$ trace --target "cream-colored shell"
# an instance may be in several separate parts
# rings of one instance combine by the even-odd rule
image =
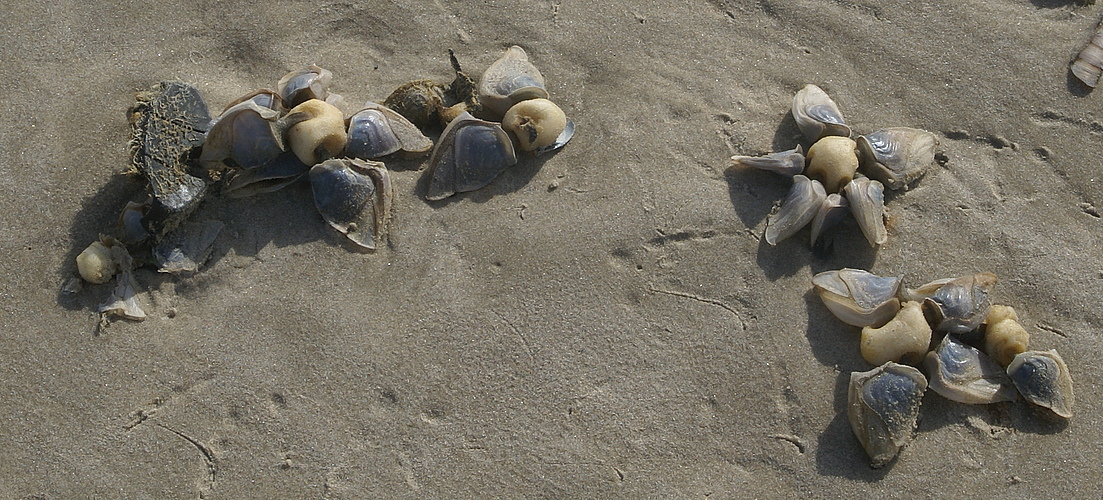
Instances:
[[[1012,307],[1003,305],[991,305],[986,319],[985,336],[985,352],[1001,366],[1007,367],[1015,356],[1029,349],[1029,334],[1018,321],[1017,313]]]
[[[342,112],[332,104],[316,99],[311,99],[291,109],[283,119],[286,127],[286,138],[293,152],[305,165],[314,165],[341,153],[347,141],[347,136]]]
[[[118,270],[118,266],[113,257],[110,249],[99,241],[95,241],[76,257],[76,261],[79,273],[83,279],[91,283],[98,284],[102,284],[106,283],[112,279]]]
[[[814,179],[820,180],[828,194],[838,192],[852,180],[859,165],[856,142],[847,137],[835,136],[826,136],[821,139],[811,146],[806,155],[807,168],[805,174]]]
[[[913,365],[919,364],[927,353],[931,340],[932,332],[923,315],[921,304],[917,302],[905,302],[894,318],[880,328],[866,327],[862,329],[860,346],[862,357],[872,365],[880,365],[890,361]]]
[[[548,99],[531,99],[522,101],[509,108],[502,120],[502,128],[512,133],[518,142],[519,148],[524,151],[532,151],[549,146],[554,143],[567,124],[567,119],[562,109]]]

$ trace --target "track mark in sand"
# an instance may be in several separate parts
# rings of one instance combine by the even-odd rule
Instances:
[[[520,340],[529,358],[531,364],[535,367],[535,358],[532,350],[526,338],[520,330],[501,313],[492,310],[491,312],[495,315],[510,328],[513,332]]]
[[[207,469],[207,487],[200,491],[200,499],[205,498],[207,493],[212,492],[217,472],[217,467],[214,455],[208,447],[198,440],[182,432],[157,422],[157,426],[170,432],[183,439],[196,448],[200,453],[205,462]]]
[[[1085,213],[1097,219],[1103,218],[1100,213],[1098,209],[1092,204],[1088,202],[1083,202],[1078,204],[1078,207]]]
[[[149,419],[156,415],[160,408],[166,401],[160,398],[155,398],[150,404],[135,410],[130,413],[130,420],[123,426],[125,430],[129,431],[144,423]]]
[[[541,465],[563,467],[567,466],[580,467],[586,467],[609,468],[616,474],[619,483],[625,481],[625,475],[623,471],[614,466],[599,462],[540,462]]]
[[[794,435],[790,434],[771,434],[766,437],[787,442],[795,446],[800,454],[805,454],[806,448],[799,436]]]
[[[420,491],[420,485],[417,480],[413,468],[413,463],[407,453],[403,452],[399,452],[398,464],[402,470],[403,476],[408,486],[414,491]]]
[[[1042,125],[1064,125],[1071,126],[1096,135],[1103,134],[1103,123],[1096,121],[1089,121],[1084,119],[1067,116],[1052,110],[1048,110],[1036,114],[1032,117],[1036,122]]]
[[[658,228],[654,230],[660,235],[648,241],[647,244],[653,247],[660,247],[669,242],[702,241],[710,239],[714,237],[718,234],[716,230],[708,229],[702,230],[692,229],[688,229],[669,234]]]
[[[1035,326],[1040,329],[1054,334],[1064,338],[1070,337],[1064,332],[1056,327],[1043,323],[1039,323]]]
[[[659,293],[679,297],[686,298],[708,304],[720,307],[726,310],[736,317],[743,331],[747,331],[747,326],[739,312],[732,307],[718,300],[708,298],[689,293],[662,289],[657,288],[652,285],[648,285],[648,291],[654,293]]]
[[[1014,151],[1020,150],[1018,144],[1004,137],[996,135],[990,135],[986,136],[976,135],[964,130],[951,130],[949,131],[942,131],[942,135],[950,140],[961,141],[974,141],[982,144],[986,144],[996,150],[1010,149]]]

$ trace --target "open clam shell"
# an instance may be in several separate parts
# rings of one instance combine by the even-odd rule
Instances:
[[[985,404],[1015,400],[1015,390],[1010,379],[1004,369],[988,356],[980,351],[962,342],[954,335],[946,335],[935,350],[927,353],[924,363],[929,379],[930,388],[947,399],[968,404]]]
[[[522,47],[514,45],[484,71],[479,81],[478,88],[479,99],[488,117],[496,119],[503,116],[514,105],[525,100],[542,98],[547,99],[549,95],[545,87],[545,79],[538,69],[529,60],[527,54]]]
[[[1007,373],[1020,393],[1027,401],[1050,410],[1055,414],[1064,418],[1071,418],[1074,401],[1073,384],[1068,367],[1055,349],[1048,351],[1026,351],[1016,356],[1007,368]]]
[[[373,250],[379,245],[385,232],[393,196],[393,189],[384,163],[354,159],[332,159],[311,167],[309,174],[316,206],[319,212],[329,225],[338,230],[362,249]]]
[[[272,161],[285,150],[281,129],[278,123],[279,112],[268,107],[260,106],[255,100],[245,100],[223,112],[208,133],[200,158],[201,163],[208,169],[220,169],[224,166],[238,167],[247,169],[259,167]]]
[[[808,84],[794,95],[792,107],[792,114],[802,133],[808,141],[815,142],[825,136],[837,136],[850,137],[851,129],[846,125],[840,110],[832,99],[819,87],[813,84]]]
[[[868,242],[874,247],[885,243],[889,237],[884,223],[884,187],[879,181],[860,176],[850,181],[845,187],[844,190],[853,214]]]
[[[347,120],[348,137],[344,152],[347,156],[365,159],[380,158],[401,151],[404,157],[414,157],[428,154],[433,145],[432,141],[422,133],[414,124],[398,113],[382,105],[373,102],[369,102]]]
[[[857,146],[860,152],[861,168],[866,175],[882,182],[886,186],[894,190],[905,188],[911,182],[922,176],[926,170],[935,160],[935,151],[938,145],[937,135],[924,130],[904,127],[893,127],[883,129],[858,137]]]
[[[786,151],[772,153],[761,156],[742,156],[738,155],[730,157],[734,165],[744,167],[752,167],[757,169],[771,171],[789,177],[801,174],[805,168],[805,159],[801,146],[797,145],[794,149]]]
[[[313,64],[305,68],[289,72],[278,81],[277,90],[284,103],[292,108],[310,99],[316,99],[324,101],[330,96],[328,89],[332,80],[332,72]]]
[[[474,191],[485,186],[505,170],[516,164],[517,160],[513,145],[508,135],[498,123],[476,119],[468,113],[464,112],[449,124],[443,133],[431,156],[426,174],[430,178],[426,198],[430,200],[439,200],[460,192]]]
[[[826,198],[826,193],[820,181],[810,179],[803,175],[797,175],[793,177],[794,183],[778,211],[767,218],[767,227],[765,233],[765,238],[768,244],[773,245],[791,236],[813,220],[818,210]]]
[[[870,371],[852,373],[848,390],[848,418],[854,433],[871,459],[871,467],[881,468],[894,459],[903,447],[913,439],[923,394],[927,387],[927,381],[917,369],[909,366],[888,362]]]
[[[902,279],[898,277],[881,277],[864,270],[845,268],[840,270],[828,271],[819,273],[812,278],[812,282],[818,295],[832,314],[846,323],[854,326],[863,327],[869,326],[880,327],[893,318],[900,309],[900,302],[896,295]]]
[[[994,274],[985,272],[958,278],[942,286],[923,303],[934,317],[933,325],[935,330],[958,334],[962,334],[975,330],[986,319],[991,302],[990,298],[991,292],[998,280]]]

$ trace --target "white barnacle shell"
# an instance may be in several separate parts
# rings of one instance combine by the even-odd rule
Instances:
[[[860,346],[862,357],[872,365],[879,365],[889,361],[915,365],[921,362],[931,343],[932,331],[924,317],[920,303],[916,302],[905,302],[893,319],[878,328],[867,326],[862,328]]]
[[[811,245],[815,246],[816,242],[824,230],[828,229],[839,223],[850,212],[848,200],[844,197],[837,193],[831,193],[826,197],[817,211],[811,223]]]
[[[1056,350],[1048,351],[1028,351],[1018,354],[1008,366],[1007,373],[1024,399],[1034,404],[1048,409],[1060,417],[1071,418],[1074,401],[1073,384],[1068,367]]]
[[[795,149],[772,153],[761,156],[742,156],[738,155],[730,157],[734,165],[744,167],[752,167],[757,169],[771,171],[789,177],[801,174],[805,168],[805,159],[801,146],[797,145]]]
[[[974,330],[986,319],[989,310],[991,292],[998,280],[994,274],[985,272],[958,278],[942,286],[923,303],[931,310],[935,319],[933,323],[935,330],[961,334]]]
[[[848,389],[848,419],[855,435],[871,459],[871,467],[880,468],[895,458],[903,447],[912,440],[918,421],[918,415],[923,395],[928,385],[923,375],[914,367],[888,362],[870,371],[852,373]]]
[[[815,289],[829,311],[838,318],[848,324],[860,327],[872,326],[878,327],[883,325],[895,316],[900,309],[900,303],[896,295],[902,279],[898,277],[881,277],[863,270],[846,268],[840,270],[820,272],[811,279]]]
[[[814,142],[825,136],[832,135],[848,137],[852,134],[850,128],[846,126],[841,112],[833,100],[819,87],[813,84],[808,84],[794,95],[792,107],[792,114],[800,130],[807,140]]]
[[[524,100],[549,97],[543,75],[528,59],[527,53],[521,47],[513,45],[502,56],[488,67],[481,77],[478,86],[479,101],[494,118],[501,117],[514,105]]]
[[[326,222],[364,250],[375,250],[382,240],[390,214],[393,195],[393,189],[386,166],[380,162],[351,159],[332,159],[313,166],[309,173],[316,207]]]
[[[768,217],[765,238],[768,244],[773,245],[793,235],[811,221],[826,197],[826,193],[821,183],[802,175],[793,176],[794,183],[789,193],[776,213]]]
[[[111,249],[98,239],[92,243],[76,257],[78,272],[83,279],[94,284],[104,284],[111,280],[118,270],[118,263],[113,259]]]
[[[847,198],[850,204],[852,212],[868,242],[875,247],[886,242],[888,238],[888,234],[884,224],[884,189],[882,184],[878,181],[859,176],[848,183],[844,189]]]
[[[1089,87],[1093,88],[1097,86],[1100,79],[1103,74],[1103,23],[1101,23],[1093,37],[1082,49],[1070,67],[1070,71],[1081,81]]]
[[[1010,379],[1004,369],[988,356],[975,348],[962,342],[954,335],[948,334],[934,351],[927,353],[924,363],[929,379],[930,388],[948,399],[968,404],[985,404],[1015,400],[1015,390]]]
[[[883,129],[858,137],[856,142],[860,153],[861,169],[868,176],[878,180],[891,189],[898,190],[922,176],[935,159],[935,150],[938,144],[936,135],[924,130],[905,127],[893,127]]]

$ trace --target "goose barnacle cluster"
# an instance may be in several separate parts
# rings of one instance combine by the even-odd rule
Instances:
[[[922,396],[928,387],[947,399],[968,404],[985,404],[1014,401],[1017,394],[1049,415],[1070,419],[1074,400],[1070,371],[1057,351],[1029,351],[1029,336],[1012,307],[991,303],[992,292],[998,278],[989,272],[933,281],[914,289],[903,287],[899,277],[881,277],[863,270],[843,269],[818,273],[811,282],[829,311],[843,322],[861,328],[859,345],[862,357],[877,368],[851,374],[848,399],[848,415],[851,426],[875,468],[889,463],[914,435]]]
[[[771,245],[775,245],[811,223],[811,244],[815,245],[822,233],[850,213],[854,215],[864,235],[873,247],[885,243],[888,236],[884,223],[884,188],[905,189],[909,183],[921,177],[928,166],[934,163],[937,138],[933,133],[919,129],[903,127],[884,128],[852,139],[852,131],[835,102],[819,86],[808,84],[795,94],[791,112],[804,138],[812,144],[805,154],[800,145],[792,150],[757,156],[732,156],[733,164],[771,171],[793,178],[795,184],[777,212],[768,218],[765,239]]]
[[[88,283],[103,284],[117,277],[116,295],[100,311],[133,319],[144,317],[133,298],[138,287],[131,274],[133,250],[140,264],[155,263],[161,272],[186,273],[198,271],[223,224],[216,221],[194,223],[186,220],[209,192],[220,192],[235,198],[279,190],[301,178],[309,179],[319,215],[361,250],[374,250],[384,241],[395,191],[383,159],[429,157],[427,199],[432,200],[482,188],[517,161],[517,150],[537,155],[562,148],[573,136],[574,124],[549,97],[543,76],[522,48],[513,45],[483,73],[478,82],[463,72],[453,52],[449,51],[456,77],[449,83],[415,79],[398,87],[380,104],[368,101],[348,115],[345,98],[331,92],[333,73],[314,64],[285,74],[272,89],[258,89],[233,101],[213,120],[199,91],[183,82],[164,82],[137,96],[137,104],[130,110],[132,173],[149,183],[145,198],[128,203],[120,216],[115,236],[103,236],[77,257],[79,274]],[[426,134],[444,128],[436,145]]]

